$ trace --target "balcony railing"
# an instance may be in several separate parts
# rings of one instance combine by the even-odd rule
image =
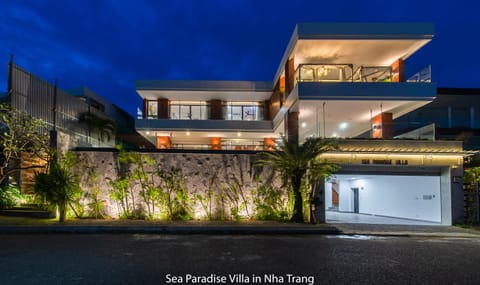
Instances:
[[[429,65],[413,75],[406,81],[409,82],[431,82],[432,77],[431,76],[431,65]]]
[[[353,64],[300,64],[295,73],[295,83],[300,82],[390,82],[393,75],[391,66],[359,66],[355,68]]]

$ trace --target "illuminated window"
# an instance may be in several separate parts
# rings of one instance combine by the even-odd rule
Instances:
[[[263,106],[261,103],[249,102],[232,102],[227,105],[223,107],[223,117],[227,120],[263,120]]]
[[[182,101],[173,101],[170,105],[170,118],[176,120],[208,120],[208,107],[207,102],[202,101],[198,102]]]
[[[148,108],[147,112],[149,120],[150,119],[157,118],[158,116],[158,102],[156,101],[149,101],[148,104]]]

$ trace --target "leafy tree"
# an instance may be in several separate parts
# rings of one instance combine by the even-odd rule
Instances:
[[[314,185],[320,181],[326,176],[330,175],[335,169],[335,165],[325,160],[321,160],[318,158],[321,154],[336,148],[331,140],[319,138],[309,138],[301,145],[295,142],[289,142],[284,139],[283,144],[280,148],[272,152],[261,152],[255,163],[256,165],[261,167],[268,166],[272,167],[274,171],[280,174],[284,187],[291,185],[294,200],[293,213],[291,219],[294,222],[304,222],[303,205],[303,199],[301,189],[303,183],[307,183],[310,187],[310,192],[309,197],[314,197]]]
[[[480,167],[472,167],[464,170],[464,183],[469,184],[476,184],[480,183]]]
[[[115,134],[116,130],[116,126],[115,122],[107,118],[103,118],[97,115],[90,112],[84,112],[79,115],[79,124],[83,124],[87,127],[90,137],[92,132],[98,133],[98,138],[101,142],[105,142],[105,137],[109,142]]]
[[[67,207],[70,206],[74,210],[72,202],[76,200],[81,193],[78,180],[75,174],[71,171],[66,163],[57,162],[53,162],[46,173],[38,172],[35,175],[35,184],[34,189],[35,193],[43,197],[46,201],[55,206],[58,207],[59,213],[59,222],[65,222]]]
[[[24,169],[43,168],[48,160],[49,154],[49,136],[44,130],[46,129],[45,124],[39,119],[31,117],[27,114],[11,108],[9,104],[0,104],[0,147],[1,151],[0,160],[0,184],[4,184],[7,178],[17,171]],[[21,166],[21,160],[22,154],[34,161],[38,161],[38,163],[33,163],[27,166]]]

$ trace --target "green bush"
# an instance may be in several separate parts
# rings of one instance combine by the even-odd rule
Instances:
[[[41,196],[49,203],[58,207],[60,215],[59,218],[60,222],[65,221],[67,209],[67,205],[73,209],[71,203],[76,200],[81,193],[77,177],[67,168],[55,162],[50,168],[48,173],[35,173],[35,184],[34,189],[35,193]]]
[[[19,189],[19,188],[11,186],[8,186],[0,188],[0,209],[5,209],[10,208],[18,204],[19,201],[21,201],[23,195],[21,193]]]
[[[289,193],[285,189],[279,188],[269,185],[261,185],[254,193],[255,196],[254,200],[256,213],[256,219],[261,220],[287,221],[291,215],[292,209],[291,211],[292,206],[290,202],[292,200]]]

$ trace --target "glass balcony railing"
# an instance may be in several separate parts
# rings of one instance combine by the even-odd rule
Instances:
[[[393,75],[391,66],[359,66],[354,68],[354,64],[300,64],[295,73],[295,83],[300,82],[390,82]]]

